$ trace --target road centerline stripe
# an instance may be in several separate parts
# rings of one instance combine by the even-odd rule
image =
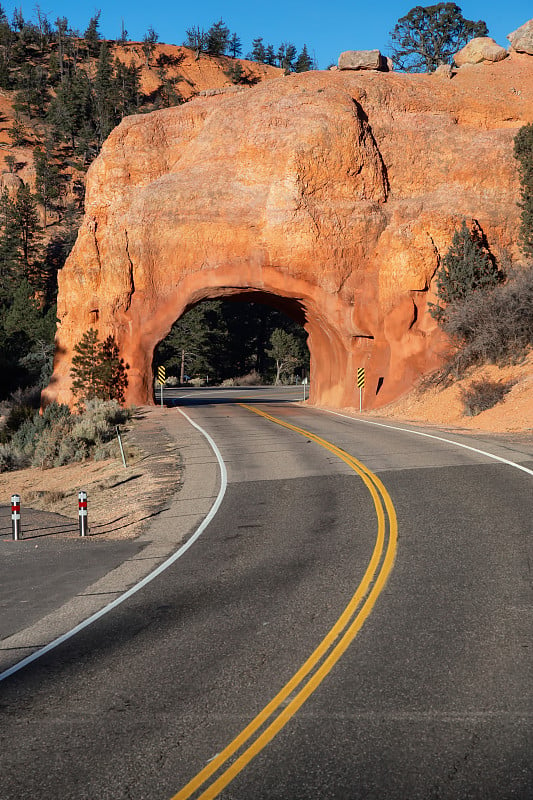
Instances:
[[[397,542],[397,519],[392,501],[380,479],[358,460],[335,445],[304,429],[286,422],[254,407],[241,403],[241,407],[287,429],[307,437],[340,458],[358,474],[369,491],[375,506],[378,528],[373,552],[364,575],[349,603],[328,633],[298,671],[253,720],[216,756],[174,796],[171,800],[186,800],[198,792],[207,781],[223,769],[222,773],[198,796],[198,800],[208,800],[217,796],[274,737],[313,693],[349,646],[368,617],[393,567]],[[257,738],[232,762],[231,760],[257,733]],[[388,519],[388,540],[384,555],[387,529],[386,514]],[[265,727],[266,723],[279,711],[278,715]]]

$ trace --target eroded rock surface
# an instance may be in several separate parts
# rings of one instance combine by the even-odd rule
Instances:
[[[198,98],[182,106],[126,119],[112,132],[88,175],[85,219],[72,253],[59,277],[57,352],[53,377],[43,399],[71,402],[69,373],[73,347],[88,327],[97,327],[101,337],[113,333],[130,368],[127,401],[134,404],[152,401],[152,351],[183,311],[204,299],[237,294],[274,303],[305,323],[312,359],[312,402],[341,406],[356,403],[356,368],[367,367],[364,406],[380,405],[408,389],[419,375],[437,365],[445,343],[426,310],[436,269],[462,219],[478,221],[496,258],[516,252],[519,186],[512,144],[518,128],[533,119],[533,58],[515,53],[490,67],[474,64],[447,82],[430,75],[343,71],[312,72],[280,78],[245,91]]]
[[[507,36],[511,44],[511,49],[517,52],[533,55],[533,19],[525,23]]]

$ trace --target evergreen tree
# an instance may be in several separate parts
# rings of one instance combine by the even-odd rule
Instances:
[[[96,114],[96,130],[99,148],[101,146],[115,125],[116,124],[115,113],[116,98],[115,97],[115,86],[111,61],[111,57],[108,45],[106,41],[102,41],[100,48],[97,70],[94,82],[95,108]]]
[[[297,55],[297,51],[294,45],[288,41],[280,45],[277,55],[278,65],[288,73],[294,71],[294,62]]]
[[[98,396],[105,400],[116,400],[120,403],[124,403],[125,399],[125,391],[128,385],[127,370],[129,367],[120,356],[119,349],[117,344],[113,336],[109,335],[102,343],[99,350],[99,371],[100,393]]]
[[[250,60],[253,60],[257,62],[264,63],[265,61],[265,49],[262,37],[258,37],[252,41],[252,50],[249,56]]]
[[[241,41],[239,37],[236,33],[233,33],[229,41],[228,46],[229,51],[230,55],[234,58],[238,58],[242,53],[242,45]]]
[[[445,322],[447,317],[445,308],[463,299],[476,290],[496,286],[501,280],[502,276],[494,262],[484,249],[482,237],[478,230],[470,231],[464,219],[461,228],[455,231],[450,248],[444,256],[441,267],[437,275],[436,286],[439,304],[430,304],[429,310],[432,316],[441,323]]]
[[[99,22],[101,14],[101,10],[98,10],[94,16],[90,20],[83,37],[87,46],[87,50],[88,56],[94,57],[99,53],[100,43]]]
[[[33,153],[36,179],[36,199],[43,205],[44,211],[44,225],[45,229],[47,225],[47,213],[53,209],[54,203],[59,198],[60,184],[60,175],[59,170],[54,160],[52,147],[50,141],[46,140],[44,147],[36,147]]]
[[[264,53],[263,62],[271,66],[276,66],[277,61],[275,49],[274,49],[273,45],[269,44],[266,49]]]
[[[20,236],[16,216],[15,204],[5,189],[0,198],[0,291],[8,303],[17,281],[22,278],[22,272],[20,268]]]
[[[522,210],[521,214],[520,241],[523,253],[527,256],[533,256],[533,122],[520,128],[514,140],[514,155],[517,160],[521,185],[521,201],[519,205]]]
[[[151,26],[145,36],[144,34],[142,47],[146,60],[146,66],[149,67],[151,58],[155,49],[155,46],[159,38],[158,34],[155,31]]]
[[[139,70],[132,61],[129,66],[123,63],[120,59],[116,58],[114,65],[114,84],[115,108],[117,121],[127,115],[136,112],[139,107],[140,101],[140,81]]]
[[[312,70],[314,67],[312,58],[309,55],[305,43],[296,61],[294,69],[295,69],[295,72],[299,73]]]
[[[212,56],[220,56],[225,54],[229,46],[230,36],[229,28],[225,24],[221,18],[219,21],[213,24],[207,33],[206,48],[207,53]]]
[[[12,140],[13,145],[18,146],[22,146],[26,144],[27,138],[27,132],[26,127],[20,117],[16,114],[13,120],[11,128],[8,130],[8,134]]]
[[[78,398],[78,404],[82,405],[86,401],[98,398],[104,400],[116,399],[120,402],[124,402],[124,394],[128,384],[127,373],[128,366],[120,356],[117,344],[112,335],[108,336],[103,342],[99,342],[97,331],[90,327],[75,346],[71,369],[72,387],[73,394]]]
[[[27,185],[23,185],[19,190],[14,205],[15,212],[14,217],[19,234],[21,260],[26,278],[36,289],[40,288],[40,276],[39,261],[42,254],[41,247],[42,235],[36,201]]]

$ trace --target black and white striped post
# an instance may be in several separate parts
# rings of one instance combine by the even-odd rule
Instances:
[[[359,411],[362,412],[362,391],[364,387],[365,383],[365,368],[360,366],[357,370],[357,386],[359,389]]]
[[[80,536],[84,537],[88,536],[88,522],[87,499],[87,494],[84,490],[80,490],[78,496],[79,531]]]
[[[22,539],[21,518],[20,501],[20,497],[17,493],[11,496],[11,509],[12,531],[12,539],[16,541]]]

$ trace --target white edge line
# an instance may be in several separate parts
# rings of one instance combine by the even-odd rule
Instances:
[[[211,436],[188,416],[181,408],[176,409],[206,438],[216,457],[220,468],[220,486],[218,494],[209,512],[193,535],[173,554],[140,581],[103,608],[96,612],[67,632],[12,666],[0,674],[0,682],[51,651],[114,609],[141,589],[158,576],[176,561],[194,544],[214,518],[221,504],[227,488],[227,470],[219,450]]]
[[[420,431],[368,420],[355,417],[325,409],[319,409],[326,413],[341,417],[352,421],[408,433],[432,439],[450,444],[482,455],[513,467],[533,476],[533,470],[515,462],[469,445],[442,437]]]

